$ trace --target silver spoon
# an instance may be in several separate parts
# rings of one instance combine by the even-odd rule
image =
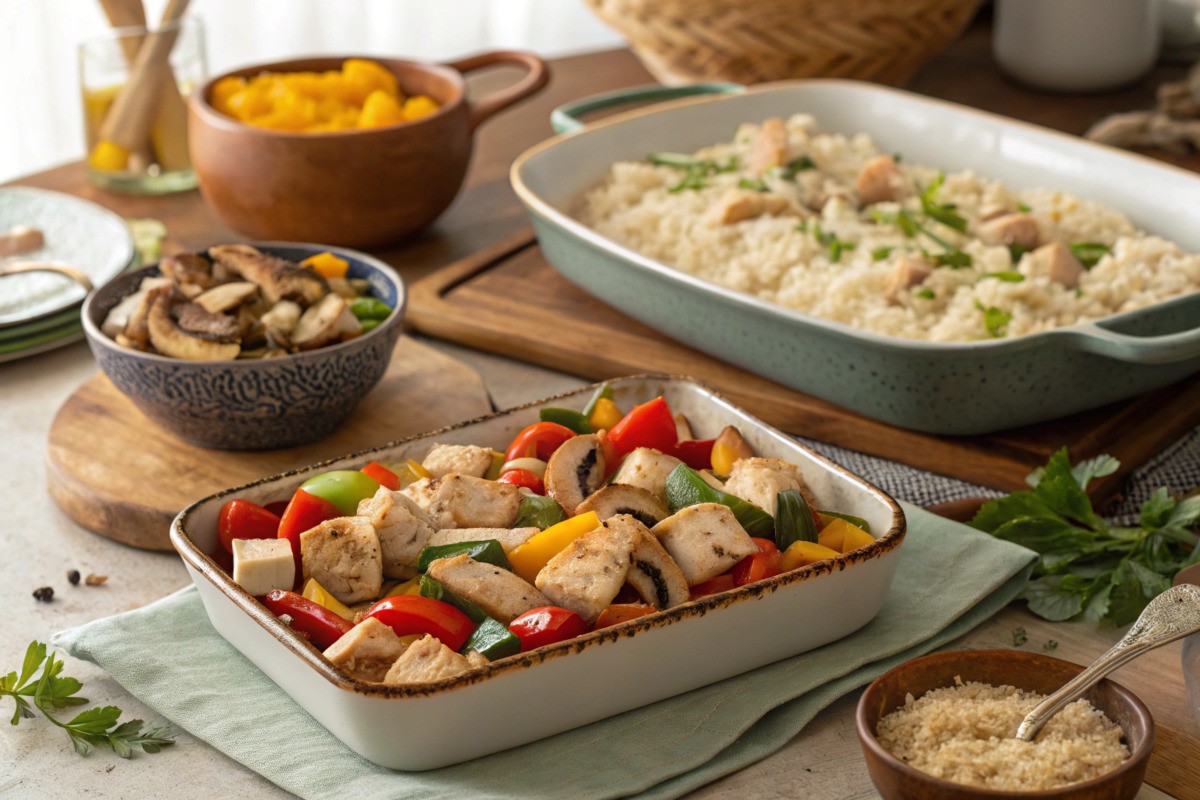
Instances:
[[[1015,736],[1024,741],[1031,741],[1050,718],[1068,704],[1081,696],[1092,686],[1111,672],[1133,659],[1151,650],[1200,630],[1200,585],[1180,584],[1165,591],[1151,601],[1123,638],[1086,669],[1036,706],[1022,721]]]

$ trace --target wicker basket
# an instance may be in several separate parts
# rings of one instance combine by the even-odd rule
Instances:
[[[747,84],[798,77],[837,77],[866,79],[894,85],[905,84],[923,63],[947,45],[967,24],[982,0],[584,0],[608,24],[626,37],[645,66],[661,83],[672,85],[717,80]]]

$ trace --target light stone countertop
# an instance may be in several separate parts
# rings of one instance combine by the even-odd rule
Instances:
[[[58,407],[97,369],[84,342],[38,356],[0,365],[0,494],[6,514],[0,526],[0,603],[7,611],[0,623],[0,675],[17,667],[30,639],[47,642],[55,631],[142,606],[188,584],[187,574],[175,554],[139,551],[110,541],[80,528],[57,509],[47,492],[44,461],[47,433]],[[15,728],[0,723],[0,797],[4,800],[81,797],[103,800],[122,798],[270,798],[290,795],[187,733],[180,733],[176,745],[152,756],[139,752],[127,761],[99,749],[84,759],[74,754],[64,732],[37,718]],[[858,746],[852,714],[857,695],[852,693],[818,716],[796,740],[768,759],[703,788],[693,796],[709,798],[875,798]],[[496,405],[500,408],[582,386],[583,380],[439,342],[429,343],[472,366],[482,375]],[[123,719],[140,718],[154,725],[160,718],[94,665],[68,658],[65,673],[80,679],[92,704],[112,704],[124,709]],[[103,587],[69,586],[65,573],[71,568],[110,576]],[[995,644],[1007,631],[986,623],[970,638]],[[30,594],[42,584],[55,587],[54,603],[38,603]],[[1142,800],[1168,797],[1147,786],[1137,797]],[[11,714],[10,701],[0,701],[0,720]]]

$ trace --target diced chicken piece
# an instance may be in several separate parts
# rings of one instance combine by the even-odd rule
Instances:
[[[466,655],[466,659],[470,668],[477,668],[487,665],[490,661],[487,656],[484,655],[475,650],[470,650]]]
[[[493,451],[489,448],[471,445],[458,445],[436,444],[421,464],[437,479],[452,472],[484,479],[493,464]]]
[[[684,508],[655,526],[652,531],[681,570],[689,585],[695,585],[727,571],[744,558],[758,552],[758,547],[738,522],[729,507],[716,503],[702,503]]]
[[[781,118],[767,118],[761,125],[751,143],[746,165],[747,169],[755,174],[761,175],[773,167],[783,166],[787,162],[788,146],[787,130]]]
[[[0,235],[0,257],[5,257],[23,254],[37,250],[45,246],[44,233],[39,229],[28,226],[15,226]]]
[[[406,649],[406,644],[389,626],[372,617],[367,617],[348,631],[324,652],[326,658],[351,676],[365,681],[382,682],[391,667]]]
[[[978,226],[978,237],[987,245],[1015,245],[1028,249],[1037,247],[1041,239],[1041,231],[1037,220],[1028,213],[1007,213],[984,222]]]
[[[560,504],[568,516],[574,516],[579,505],[603,484],[606,473],[606,464],[599,438],[595,433],[573,437],[558,447],[550,457],[544,475],[546,493]]]
[[[640,520],[628,515],[619,515],[609,519],[605,524],[611,528],[627,528],[636,538],[636,544],[631,556],[631,565],[626,580],[637,591],[644,601],[660,609],[670,608],[690,600],[689,585],[685,575],[660,542]]]
[[[303,575],[305,579],[313,578],[342,603],[350,604],[373,599],[380,593],[382,582],[382,559],[379,540],[371,523],[362,517],[341,517],[326,521],[300,535]]]
[[[539,532],[539,527],[523,527],[521,528],[467,528],[445,529],[436,531],[427,543],[432,546],[437,546],[465,542],[494,540],[498,541],[506,554],[527,541]]]
[[[576,515],[595,510],[602,522],[617,515],[631,515],[649,528],[669,515],[669,510],[664,502],[648,491],[637,486],[618,484],[605,486],[595,492],[576,508]]]
[[[429,501],[426,509],[433,520],[437,529],[479,527],[510,527],[518,516],[522,494],[518,486],[452,473],[441,478],[433,479],[428,485]]]
[[[410,645],[391,667],[383,678],[384,684],[428,683],[455,676],[470,669],[472,665],[467,658],[453,651],[436,638],[426,635]]]
[[[465,553],[449,558],[437,559],[430,564],[427,574],[439,582],[456,595],[477,605],[493,618],[506,624],[527,611],[552,604],[543,594],[519,576],[503,568],[477,561]]]
[[[553,604],[572,610],[591,622],[610,604],[627,581],[649,603],[659,608],[668,608],[686,601],[690,598],[686,577],[661,544],[640,521],[630,515],[617,515],[606,521],[604,525],[579,538],[549,561],[537,576],[536,583]]]
[[[818,506],[797,465],[779,458],[756,457],[736,460],[723,490],[756,505],[775,517],[777,509],[777,492],[798,489],[812,511],[816,511]]]
[[[766,215],[777,216],[790,214],[799,216],[799,210],[788,198],[781,195],[738,188],[740,189],[729,189],[713,207],[710,213],[713,221],[719,224],[732,224]]]
[[[406,567],[415,566],[420,550],[428,544],[436,529],[432,517],[406,495],[381,486],[373,497],[361,500],[357,508],[358,516],[366,519],[376,531],[381,551],[383,574],[391,578],[399,578],[407,574]]]
[[[283,539],[234,539],[232,543],[233,557],[233,580],[249,594],[256,597],[264,595],[274,589],[292,590],[295,578],[295,562],[289,541]]]
[[[923,260],[906,256],[901,256],[888,273],[884,291],[885,297],[889,303],[895,305],[900,304],[903,297],[911,288],[924,282],[933,272],[933,266]]]
[[[898,200],[903,186],[903,180],[899,169],[894,159],[887,155],[878,155],[867,160],[860,169],[855,182],[855,186],[861,208],[878,202]]]
[[[665,487],[667,477],[682,461],[672,456],[664,454],[651,448],[637,448],[626,456],[612,479],[612,484],[625,484],[639,487],[665,501]]]
[[[1076,288],[1085,269],[1067,247],[1058,241],[1038,248],[1030,254],[1027,260],[1028,275],[1045,277],[1067,288]]]
[[[433,480],[426,478],[420,478],[415,481],[402,488],[400,492],[411,500],[427,512],[433,499],[434,492],[437,487]]]
[[[703,480],[715,489],[722,490],[724,489],[724,483],[710,470],[700,470],[698,473]]]

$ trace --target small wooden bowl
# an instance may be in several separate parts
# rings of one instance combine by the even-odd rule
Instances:
[[[933,689],[954,685],[956,675],[963,680],[1005,685],[1050,694],[1084,669],[1080,665],[1040,654],[1015,650],[966,650],[935,653],[907,662],[882,675],[867,687],[860,699],[856,716],[857,730],[872,781],[885,800],[982,800],[986,798],[1036,798],[1040,800],[1126,800],[1139,792],[1155,738],[1154,722],[1148,709],[1136,696],[1115,682],[1103,680],[1084,696],[1122,728],[1131,756],[1113,771],[1098,778],[1054,789],[1034,791],[1001,791],[952,783],[917,770],[889,753],[876,739],[876,725],[881,718],[904,704],[908,692],[916,698]]]
[[[380,247],[411,236],[433,222],[452,203],[464,180],[472,150],[474,130],[491,116],[541,89],[548,82],[548,68],[542,60],[528,53],[495,51],[445,65],[372,58],[395,74],[405,95],[427,94],[441,105],[437,112],[412,122],[377,128],[319,133],[282,132],[251,126],[217,111],[209,102],[213,85],[226,76],[249,77],[265,72],[323,71],[340,69],[347,57],[308,58],[257,65],[217,76],[194,93],[189,103],[189,150],[201,192],[210,207],[231,227],[253,239],[309,241],[360,248]],[[527,68],[527,74],[514,85],[472,103],[466,99],[463,73],[502,64],[511,64]]]

